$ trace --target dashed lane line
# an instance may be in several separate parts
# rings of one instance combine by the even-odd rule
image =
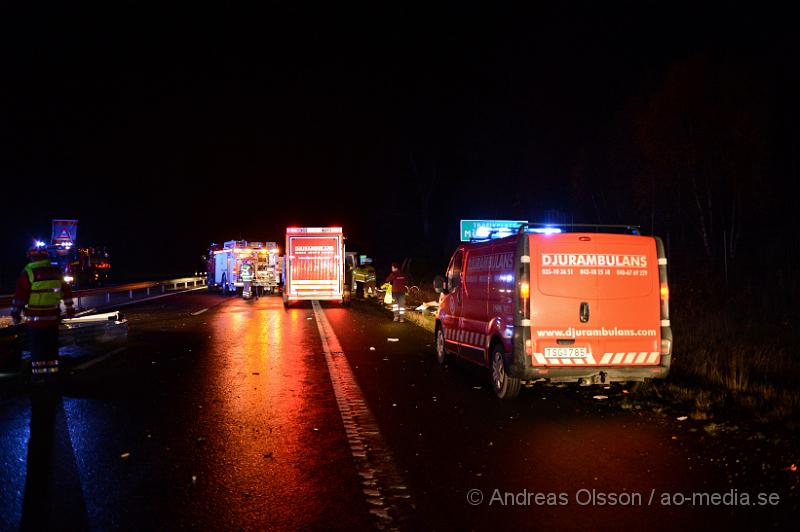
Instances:
[[[192,316],[197,316],[209,310],[208,308],[205,308],[198,311],[194,312],[191,313]]]
[[[318,301],[313,301],[312,305],[336,399],[344,425],[350,448],[362,486],[363,493],[376,526],[382,530],[394,530],[406,525],[415,508],[406,485],[398,471],[393,458],[379,430],[377,423],[364,398],[339,342]]]

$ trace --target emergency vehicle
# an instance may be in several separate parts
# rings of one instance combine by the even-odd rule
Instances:
[[[350,291],[351,297],[364,298],[364,299],[377,297],[376,282],[376,273],[372,263],[372,259],[366,255],[356,252],[349,251],[345,253],[346,274],[345,283]]]
[[[669,317],[669,290],[667,282],[667,260],[661,238],[638,235],[638,228],[626,226],[544,226],[525,224],[510,236],[461,243],[453,254],[445,278],[438,275],[433,288],[442,295],[435,325],[435,342],[438,362],[443,363],[452,355],[488,368],[495,394],[502,399],[517,396],[522,384],[531,384],[535,381],[574,382],[584,385],[615,382],[640,382],[652,378],[665,378],[669,372],[672,350],[672,334]]]
[[[85,288],[103,285],[109,281],[111,270],[110,254],[105,247],[78,247],[76,244],[78,220],[71,220],[53,219],[52,224],[52,230],[51,243],[47,245],[41,241],[36,241],[36,246],[47,250],[50,260],[61,268],[64,274],[64,280],[74,288]]]
[[[225,294],[237,292],[245,286],[242,277],[242,267],[245,266],[245,270],[250,270],[254,275],[251,286],[269,293],[273,293],[278,289],[280,277],[280,261],[278,256],[279,250],[276,242],[250,242],[242,240],[232,240],[225,242],[222,246],[212,245],[210,249],[208,267],[209,287],[219,287]]]
[[[285,252],[283,301],[287,306],[293,302],[304,300],[319,300],[346,303],[350,300],[345,289],[345,248],[342,227],[289,227],[286,231],[286,248]]]

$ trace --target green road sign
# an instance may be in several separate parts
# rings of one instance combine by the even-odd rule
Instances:
[[[472,239],[480,239],[489,238],[492,236],[507,236],[515,233],[521,225],[529,223],[525,221],[498,220],[460,220],[460,237],[461,241],[469,241]]]

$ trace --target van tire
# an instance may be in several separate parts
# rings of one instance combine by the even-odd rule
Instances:
[[[506,371],[505,356],[503,349],[502,344],[498,343],[493,350],[489,371],[493,389],[497,397],[501,399],[511,399],[515,397],[519,394],[521,384],[520,379],[509,376]]]
[[[435,345],[437,361],[441,365],[445,365],[448,361],[448,354],[446,350],[445,343],[445,338],[443,330],[441,326],[436,329]]]

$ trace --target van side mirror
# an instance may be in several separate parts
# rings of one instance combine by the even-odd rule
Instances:
[[[434,291],[438,294],[443,293],[447,293],[447,290],[445,280],[440,274],[434,277],[433,283]]]

